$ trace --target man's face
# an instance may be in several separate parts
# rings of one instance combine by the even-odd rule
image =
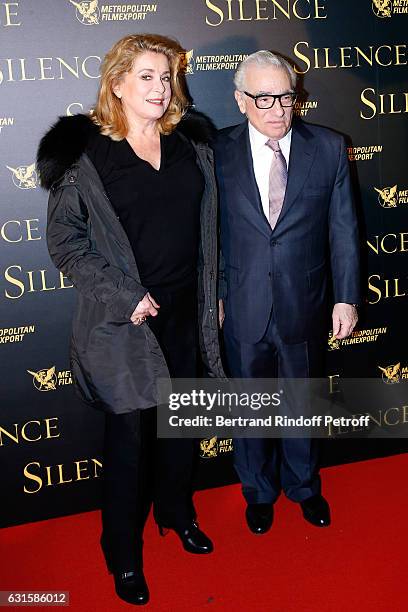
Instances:
[[[275,100],[273,107],[268,109],[258,109],[255,104],[255,100],[249,97],[244,92],[235,91],[235,97],[241,112],[246,115],[250,123],[260,132],[269,138],[276,140],[282,139],[287,133],[291,126],[293,111],[293,107],[288,107],[282,108],[279,101]],[[288,74],[285,69],[279,67],[251,65],[247,67],[244,84],[244,90],[253,95],[264,94],[279,94],[288,93],[293,91]]]

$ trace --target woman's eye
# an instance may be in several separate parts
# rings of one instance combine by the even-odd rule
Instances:
[[[143,75],[140,77],[144,80],[150,80],[151,78],[151,76],[149,75]]]
[[[163,76],[161,80],[165,82],[170,82],[170,76],[165,76],[164,78]]]

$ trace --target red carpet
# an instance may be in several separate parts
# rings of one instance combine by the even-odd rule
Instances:
[[[329,529],[315,528],[304,521],[298,506],[281,497],[276,506],[274,525],[268,535],[256,536],[249,532],[244,521],[244,504],[238,485],[198,493],[195,498],[201,526],[212,536],[217,550],[211,555],[201,557],[185,553],[173,532],[161,539],[150,518],[145,535],[145,572],[151,592],[151,604],[140,609],[177,612],[199,609],[235,611],[240,610],[286,612],[406,611],[408,606],[406,593],[408,528],[407,454],[322,470],[324,493],[331,505],[333,523]],[[106,572],[98,544],[100,527],[98,511],[0,530],[1,562],[0,590],[64,590],[70,592],[71,610],[109,612],[135,608],[118,600],[114,593],[112,579]]]

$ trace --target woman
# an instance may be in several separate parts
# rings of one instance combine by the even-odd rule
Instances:
[[[219,355],[216,316],[216,197],[211,151],[205,143],[207,123],[199,116],[184,116],[188,103],[181,86],[180,46],[174,41],[159,35],[128,35],[117,42],[104,58],[97,102],[93,114],[61,118],[44,137],[38,151],[38,166],[43,186],[50,190],[47,237],[49,252],[56,266],[74,282],[79,295],[72,333],[71,362],[75,383],[84,401],[106,411],[104,458],[103,530],[101,543],[119,597],[130,603],[143,604],[150,598],[142,567],[142,531],[153,499],[155,519],[161,527],[174,529],[189,553],[211,553],[212,543],[196,524],[191,488],[194,441],[156,439],[156,379],[162,377],[195,378],[199,345],[209,373],[224,377]],[[150,470],[155,461],[155,474]]]

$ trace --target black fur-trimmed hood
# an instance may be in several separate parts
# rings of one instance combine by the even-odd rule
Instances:
[[[37,168],[42,188],[49,190],[54,183],[59,180],[72,165],[76,163],[84,152],[92,135],[99,131],[98,127],[86,114],[80,114],[69,117],[62,115],[41,140],[37,154]],[[210,143],[214,136],[216,129],[211,120],[205,115],[196,111],[189,111],[175,128],[195,143]]]

